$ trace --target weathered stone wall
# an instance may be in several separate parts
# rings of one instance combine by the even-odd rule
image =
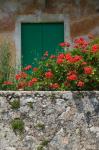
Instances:
[[[15,23],[16,19],[19,15],[34,14],[41,10],[42,12],[47,13],[60,13],[69,14],[71,18],[71,27],[76,29],[74,25],[74,21],[77,26],[79,22],[79,28],[81,28],[81,33],[85,34],[87,29],[87,32],[89,32],[93,30],[94,28],[98,26],[99,28],[99,21],[98,23],[99,18],[99,1],[97,0],[60,0],[35,0],[20,0],[22,1],[16,0],[0,0],[0,32],[10,32],[14,31],[15,27]],[[90,30],[88,25],[87,27],[85,24],[86,31],[84,28],[82,22],[84,20],[91,26]],[[72,33],[73,36],[75,36],[75,30],[73,30]],[[93,24],[94,20],[96,22],[97,20],[97,23]],[[80,31],[77,32],[80,33]],[[97,16],[98,18],[96,18]],[[76,35],[77,37],[77,34]]]
[[[99,148],[99,92],[0,92],[0,150],[98,150]],[[17,132],[20,130],[12,130],[12,120],[16,120],[20,118],[24,124],[22,128],[20,128],[20,125],[17,125],[17,128],[22,130],[22,132]]]

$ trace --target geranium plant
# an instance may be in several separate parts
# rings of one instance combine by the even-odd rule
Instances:
[[[35,90],[52,91],[59,90],[57,91],[70,90],[95,90],[99,90],[99,39],[96,39],[92,37],[94,36],[89,36],[89,40],[86,41],[84,38],[79,38],[74,41],[75,42],[71,44],[67,42],[59,43],[60,47],[65,51],[61,52],[56,55],[53,55],[49,56],[48,52],[45,52],[43,60],[40,61],[37,68],[33,68],[30,64],[22,69],[22,71],[17,74],[16,73],[15,80],[13,81],[5,81],[2,84],[3,87],[6,87],[6,89],[11,89],[9,88],[13,85],[16,90],[22,89],[23,90]],[[31,75],[30,73],[31,70]]]

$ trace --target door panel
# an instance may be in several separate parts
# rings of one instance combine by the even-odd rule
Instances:
[[[25,66],[29,64],[32,64],[33,63],[33,59],[35,58],[39,58],[41,57],[43,52],[42,51],[42,39],[41,26],[40,24],[36,24],[24,23],[23,25],[22,23],[21,29],[21,33],[22,49],[22,65]]]
[[[64,27],[63,23],[46,23],[45,25],[44,23],[42,27],[43,29],[42,33],[43,31],[43,49],[48,51],[50,55],[51,54],[55,54],[56,53],[58,48],[59,48],[59,43],[64,41]]]
[[[59,43],[64,41],[64,24],[62,23],[22,23],[21,28],[21,45],[22,49],[21,53],[22,57],[22,66],[25,66],[31,64],[34,66],[36,65],[36,61],[35,63],[34,58],[36,58],[38,62],[39,61],[43,55],[45,51],[48,51],[50,55],[51,54],[55,54],[58,47]]]

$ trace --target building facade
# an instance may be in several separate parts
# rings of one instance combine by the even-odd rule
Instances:
[[[79,36],[84,36],[85,38],[88,33],[92,33],[96,36],[99,36],[99,1],[97,0],[44,0],[20,0],[22,1],[16,0],[1,0],[0,3],[0,44],[4,41],[8,41],[11,43],[12,63],[15,64],[22,64],[21,59],[23,54],[24,61],[26,62],[32,54],[30,54],[27,59],[27,54],[29,50],[26,51],[25,48],[30,46],[32,42],[29,44],[27,36],[30,36],[32,29],[34,34],[34,39],[33,38],[33,33],[30,37],[30,39],[36,40],[34,43],[37,43],[36,45],[37,49],[41,49],[40,50],[35,52],[35,56],[39,57],[42,53],[41,47],[43,47],[47,50],[51,44],[48,41],[46,37],[48,37],[53,40],[54,44],[58,42],[65,41],[67,40],[70,41]],[[40,40],[42,46],[41,46],[37,42],[39,36],[43,37]],[[37,27],[33,26],[31,30],[29,24],[31,23]],[[53,31],[53,34],[50,38],[50,33],[52,33]],[[58,36],[54,37],[55,34],[59,35],[59,38]],[[54,46],[50,46],[52,50]],[[37,35],[36,30],[39,31]],[[54,40],[56,38],[57,42],[55,41]],[[45,45],[44,43],[49,43],[47,44]],[[47,28],[51,30],[47,30],[47,29]],[[22,51],[22,47],[23,45],[23,49]],[[34,47],[35,49],[35,44]]]

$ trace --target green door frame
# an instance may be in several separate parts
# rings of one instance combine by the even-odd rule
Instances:
[[[24,23],[56,23],[63,22],[64,24],[64,41],[71,41],[70,38],[70,26],[69,17],[68,15],[60,14],[38,14],[40,15],[36,14],[38,15],[23,15],[18,17],[16,21],[15,32],[15,39],[16,55],[16,70],[21,70],[21,24]]]

